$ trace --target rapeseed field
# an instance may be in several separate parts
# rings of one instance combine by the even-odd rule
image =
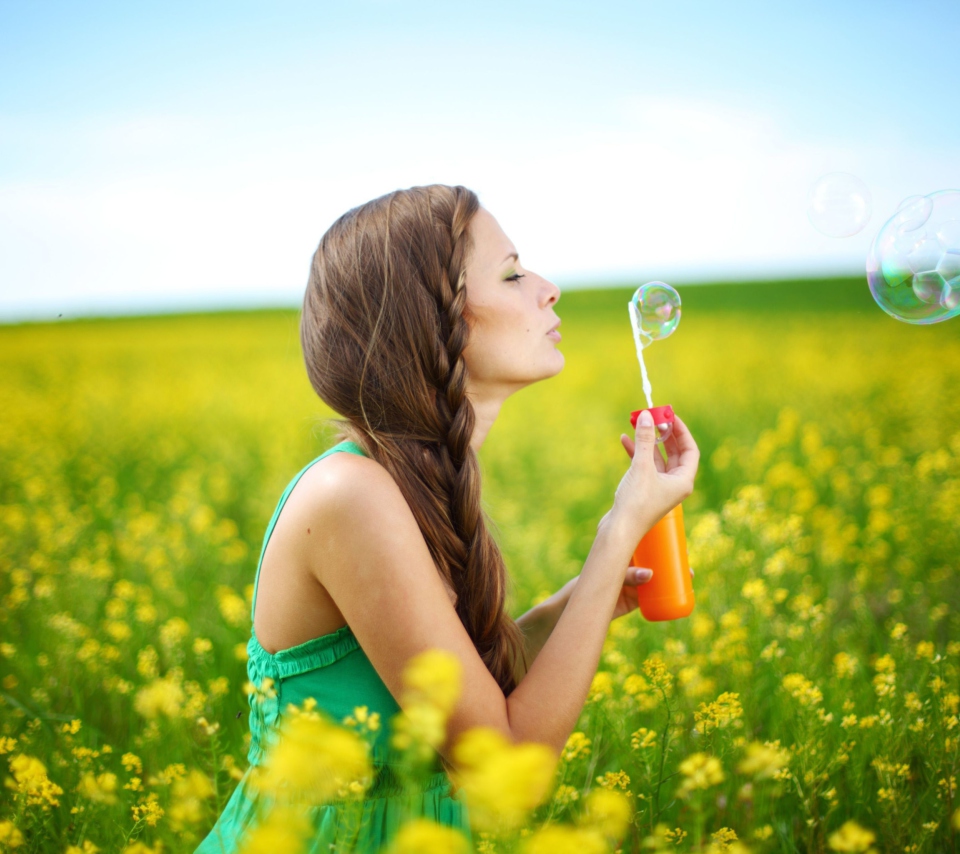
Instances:
[[[678,331],[645,351],[656,403],[671,403],[690,427],[703,453],[695,491],[684,505],[697,605],[689,619],[649,624],[637,612],[613,622],[585,709],[557,767],[536,745],[511,745],[490,731],[476,730],[460,743],[461,774],[478,852],[956,852],[960,825],[960,330],[956,321],[925,328],[898,323],[872,304],[864,281],[678,287],[685,305]],[[211,826],[245,769],[248,710],[273,688],[247,684],[245,665],[253,576],[263,532],[283,487],[300,468],[332,443],[331,415],[313,395],[301,364],[296,311],[8,325],[0,333],[0,852],[190,852]],[[511,572],[510,610],[516,617],[578,573],[627,461],[617,438],[643,400],[626,310],[630,289],[565,293],[558,305],[566,366],[561,374],[510,399],[481,452],[487,506]],[[429,652],[410,664],[403,721],[380,721],[361,706],[347,720],[330,722],[308,702],[285,715],[285,730],[256,784],[276,802],[245,851],[307,851],[304,798],[360,798],[369,782],[368,735],[391,724],[415,774],[438,740],[459,690],[457,662]],[[467,852],[468,841],[456,832],[411,818],[391,841],[390,852]]]

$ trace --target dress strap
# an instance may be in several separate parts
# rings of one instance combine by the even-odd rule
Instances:
[[[254,618],[256,599],[260,572],[264,555],[271,535],[275,527],[281,511],[286,501],[294,488],[301,478],[311,466],[328,456],[336,452],[346,452],[361,456],[366,456],[361,447],[353,441],[344,441],[332,447],[310,462],[301,469],[287,486],[281,496],[266,529],[255,575],[254,588],[251,605],[251,623]]]

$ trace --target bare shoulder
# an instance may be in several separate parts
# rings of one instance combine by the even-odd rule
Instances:
[[[298,484],[300,511],[309,515],[320,525],[325,522],[334,524],[351,523],[351,527],[366,527],[387,516],[413,516],[395,481],[381,464],[370,458],[349,453],[335,453],[316,463],[305,472]]]
[[[305,472],[297,486],[296,504],[291,514],[311,572],[326,588],[337,587],[333,574],[355,578],[367,572],[366,566],[390,553],[425,556],[429,559],[429,552],[412,511],[392,476],[381,464],[370,458],[348,453],[335,453],[316,463]],[[364,566],[363,572],[357,569],[358,564]]]

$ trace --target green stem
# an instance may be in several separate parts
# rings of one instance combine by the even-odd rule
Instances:
[[[669,737],[669,729],[671,717],[671,711],[665,691],[661,685],[660,689],[667,712],[666,722],[664,727],[661,747],[660,768],[659,766],[657,786],[654,796],[654,816],[652,822],[651,833],[660,819],[660,792],[663,779],[663,773]]]

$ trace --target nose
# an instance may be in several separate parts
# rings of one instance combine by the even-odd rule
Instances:
[[[540,276],[542,282],[541,301],[541,306],[545,308],[554,304],[559,300],[561,292],[559,288],[552,282]]]

